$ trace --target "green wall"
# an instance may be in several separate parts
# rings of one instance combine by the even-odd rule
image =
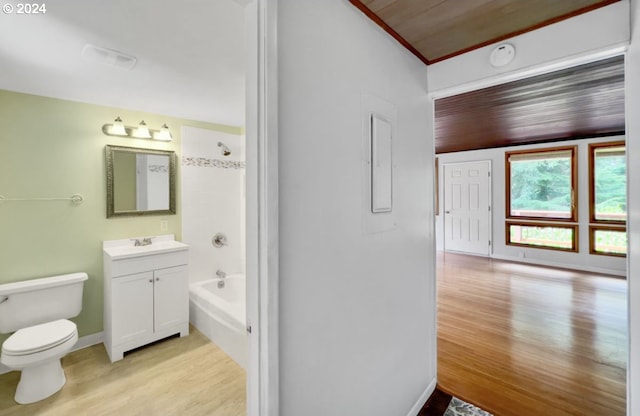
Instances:
[[[159,115],[42,97],[0,90],[0,194],[7,198],[69,197],[74,194],[82,194],[86,200],[80,205],[73,205],[67,201],[0,201],[0,283],[5,283],[73,272],[87,272],[90,278],[85,284],[82,313],[75,319],[81,336],[102,332],[103,289],[102,256],[102,241],[114,239],[163,234],[176,234],[177,239],[181,238],[180,203],[180,166],[178,166],[178,215],[106,218],[105,144],[176,151],[180,161],[180,132],[183,124],[235,134],[242,134],[241,128],[192,121]],[[113,121],[119,115],[127,125],[136,125],[142,118],[152,128],[159,128],[164,122],[169,125],[174,140],[168,143],[149,140],[105,136],[102,132],[102,125]],[[168,220],[169,231],[160,231],[160,220]]]

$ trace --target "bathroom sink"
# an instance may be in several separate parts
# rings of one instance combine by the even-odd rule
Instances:
[[[160,237],[154,237],[152,244],[140,246],[135,246],[134,243],[135,239],[120,240],[112,241],[114,243],[119,242],[116,244],[104,244],[103,250],[107,255],[113,259],[118,259],[156,254],[184,250],[188,248],[188,245],[172,239],[164,239]]]

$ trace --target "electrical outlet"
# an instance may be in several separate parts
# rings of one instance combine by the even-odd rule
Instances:
[[[167,231],[168,229],[168,221],[166,220],[161,220],[160,223],[160,230],[163,231]]]

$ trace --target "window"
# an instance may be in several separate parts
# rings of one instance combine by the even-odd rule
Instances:
[[[597,254],[620,256],[626,255],[626,219],[627,215],[626,206],[626,153],[624,141],[589,144],[589,173],[590,247],[590,253]]]
[[[577,147],[571,146],[520,151],[506,152],[506,230],[506,244],[577,252],[578,231],[577,222],[578,217],[576,204],[577,196],[577,163],[576,159]]]
[[[560,225],[556,224],[548,226],[525,223],[520,223],[508,222],[506,244],[524,246],[529,246],[569,251],[577,251],[577,225]]]
[[[626,224],[626,159],[624,142],[592,144],[589,146],[590,160],[590,222]]]
[[[571,147],[506,153],[507,179],[507,189],[509,194],[507,200],[507,218],[522,218],[552,220],[577,221],[577,212],[575,204],[576,191],[576,147]]]
[[[590,226],[590,253],[617,256],[626,256],[627,239],[627,235],[624,229],[602,226]]]

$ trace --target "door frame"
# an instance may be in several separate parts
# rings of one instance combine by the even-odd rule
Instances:
[[[615,45],[608,49],[595,51],[590,51],[555,61],[541,63],[524,69],[508,71],[434,91],[429,92],[427,96],[431,103],[431,110],[427,117],[433,128],[433,136],[435,140],[435,100],[488,87],[545,73],[619,55],[624,52],[625,58],[625,73],[629,72],[629,57],[625,47]],[[626,368],[627,374],[627,415],[632,416],[632,411],[640,406],[636,404],[640,400],[636,398],[636,392],[640,370],[640,364],[636,364],[633,358],[640,348],[640,343],[634,341],[636,332],[633,322],[635,306],[634,295],[640,293],[631,282],[632,275],[630,271],[634,262],[638,262],[637,258],[640,251],[634,251],[630,244],[627,256],[627,271],[626,276],[628,291],[627,304],[629,321],[627,327],[627,333],[628,359]],[[636,232],[632,227],[634,223],[634,212],[631,206],[633,202],[629,192],[627,192],[627,234],[630,242],[634,237],[630,234]],[[627,144],[628,142],[632,131],[629,112],[625,110]],[[625,77],[625,105],[628,109],[631,96],[628,91],[629,77]],[[627,171],[627,185],[629,188],[630,178],[629,171]],[[627,145],[627,168],[629,165],[629,149]],[[438,155],[434,147],[434,157]]]
[[[249,348],[249,356],[247,368],[247,416],[275,416],[279,414],[279,375],[278,274],[279,270],[278,201],[278,104],[277,31],[277,0],[247,0],[245,8],[246,58],[246,230],[247,327]]]
[[[485,162],[488,164],[489,177],[488,182],[488,199],[490,208],[488,214],[488,231],[489,245],[486,257],[492,257],[494,241],[493,238],[493,204],[492,181],[493,176],[492,171],[492,161],[488,159],[484,159],[482,160],[468,160],[462,161],[441,163],[442,171],[440,177],[442,177],[442,207],[441,211],[442,217],[441,225],[442,239],[442,247],[444,252],[448,251],[446,247],[446,222],[445,217],[446,213],[445,209],[446,193],[447,191],[445,169],[446,166]],[[484,254],[472,253],[464,253],[470,255],[485,256]]]

